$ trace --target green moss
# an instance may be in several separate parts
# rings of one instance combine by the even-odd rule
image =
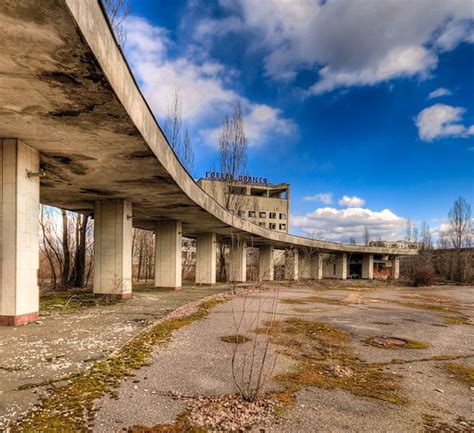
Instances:
[[[27,414],[12,428],[12,432],[35,431],[65,431],[84,432],[89,430],[88,421],[93,420],[93,402],[120,385],[124,377],[130,376],[133,370],[148,365],[149,356],[156,345],[165,345],[170,339],[173,332],[197,320],[201,320],[207,317],[209,310],[225,300],[209,300],[201,303],[195,312],[183,317],[169,319],[149,329],[143,331],[123,346],[115,355],[108,358],[94,363],[90,369],[71,378],[68,384],[52,389],[49,395],[42,400],[40,406]]]
[[[98,305],[110,304],[114,304],[121,301],[114,299],[97,298],[92,292],[81,290],[67,290],[69,291],[56,292],[45,295],[40,298],[40,307],[41,315],[46,316],[56,313],[71,313],[83,309],[94,307]]]
[[[222,336],[221,335],[220,340],[224,342],[236,344],[242,344],[251,341],[251,339],[243,335],[237,334],[233,335],[226,336]]]
[[[274,393],[273,396],[281,403],[277,406],[276,413],[281,415],[284,411],[285,407],[292,404],[298,391],[309,386],[316,386],[327,389],[344,389],[356,395],[374,398],[396,404],[402,404],[408,401],[400,392],[400,387],[399,383],[401,376],[386,372],[383,365],[366,363],[357,357],[351,345],[350,335],[345,331],[338,329],[327,323],[310,321],[294,318],[290,318],[283,322],[278,322],[270,334],[273,342],[284,347],[283,353],[297,361],[297,366],[294,371],[277,376],[276,380],[283,386],[283,390]]]
[[[474,386],[474,367],[469,367],[465,365],[456,363],[446,364],[446,369],[452,374],[459,380],[466,383],[470,386]]]

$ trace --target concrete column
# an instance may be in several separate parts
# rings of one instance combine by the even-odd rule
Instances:
[[[216,233],[205,233],[203,234],[198,234],[196,238],[196,284],[205,284],[207,285],[216,283],[216,253],[217,249],[216,240]]]
[[[259,271],[259,279],[263,281],[274,281],[274,247],[270,245],[264,245],[260,248]]]
[[[374,277],[373,271],[374,265],[374,258],[373,254],[363,254],[362,259],[362,278],[364,279],[368,279],[372,280]]]
[[[285,252],[285,280],[298,280],[299,272],[298,274],[299,268],[298,270],[299,255],[297,250],[290,250]]]
[[[39,168],[39,154],[37,150],[15,139],[0,139],[0,177],[1,181],[0,196],[0,325],[22,325],[34,320],[38,317],[39,302],[38,279],[39,259]]]
[[[298,256],[298,278],[301,279],[310,279],[311,277],[311,259],[310,252],[308,251],[302,251]]]
[[[172,288],[178,290],[182,287],[182,222],[173,221],[158,222],[156,228],[155,268],[155,287],[160,288]]]
[[[93,288],[94,293],[98,295],[126,299],[132,297],[132,206],[130,202],[122,200],[95,201],[94,222],[94,265]]]
[[[323,278],[323,258],[321,254],[316,254],[311,257],[311,278],[314,279],[319,280]]]
[[[246,240],[235,242],[230,248],[229,261],[230,259],[229,268],[229,281],[234,282],[246,282],[246,269],[247,265],[246,260]]]
[[[340,254],[336,254],[335,278],[344,280],[347,279],[347,254],[345,253],[338,253]]]
[[[392,278],[395,279],[399,279],[400,275],[400,257],[397,256],[392,259]]]

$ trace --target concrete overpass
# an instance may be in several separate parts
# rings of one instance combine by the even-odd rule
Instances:
[[[310,276],[322,278],[322,253],[336,254],[335,276],[345,279],[347,271],[347,254],[363,254],[363,276],[371,277],[370,265],[374,254],[388,255],[398,264],[398,256],[417,253],[407,250],[376,248],[327,242],[272,231],[240,218],[224,209],[199,187],[178,161],[145,100],[114,37],[105,14],[98,0],[5,0],[0,3],[0,122],[1,171],[0,324],[23,324],[35,319],[38,313],[38,207],[40,202],[74,211],[93,213],[95,221],[94,293],[125,298],[131,296],[131,226],[156,231],[156,287],[181,287],[181,235],[197,238],[197,283],[215,283],[215,238],[231,242],[233,279],[245,282],[245,249],[248,242],[261,248],[261,269],[272,269],[274,248],[317,252],[310,261]],[[291,278],[298,278],[299,259],[295,259]],[[272,271],[262,272],[271,280]],[[44,169],[44,178],[37,175]]]

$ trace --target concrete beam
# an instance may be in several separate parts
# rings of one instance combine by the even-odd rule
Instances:
[[[238,240],[233,242],[230,248],[229,261],[230,259],[229,268],[229,281],[234,282],[246,282],[246,269],[247,265],[246,254],[246,250],[247,244],[245,240]]]
[[[132,204],[124,200],[95,201],[94,224],[94,271],[93,290],[95,294],[102,296],[109,296],[124,299],[131,298],[132,292]]]
[[[178,290],[182,287],[182,222],[171,220],[157,223],[156,228],[155,269],[155,287],[160,288],[172,288]]]
[[[395,279],[399,279],[400,277],[400,257],[396,256],[392,258],[392,278]]]
[[[374,272],[373,274],[374,266],[374,256],[371,254],[364,254],[362,257],[362,273],[361,278],[366,279],[372,280],[374,277]]]
[[[319,254],[314,254],[311,258],[311,273],[310,277],[313,279],[320,280],[323,278],[323,257],[322,255],[318,253]]]
[[[264,245],[260,248],[259,271],[259,280],[264,281],[274,281],[274,247],[270,245]]]
[[[216,251],[217,253],[216,237],[216,233],[206,233],[204,234],[198,234],[196,238],[196,273],[195,280],[197,284],[205,284],[207,285],[216,283]]]
[[[299,265],[299,257],[298,250],[294,249],[285,251],[285,280],[298,280],[299,274],[298,263]]]
[[[39,301],[38,281],[39,255],[39,224],[38,220],[39,212],[39,152],[16,139],[0,139],[0,177],[1,181],[0,196],[0,325],[10,325],[14,326],[26,324],[38,317]]]

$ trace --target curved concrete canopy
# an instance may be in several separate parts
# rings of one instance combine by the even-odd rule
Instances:
[[[0,5],[0,137],[18,138],[41,152],[41,166],[46,170],[46,177],[41,180],[41,202],[80,212],[92,212],[95,200],[120,198],[132,201],[134,212],[134,226],[153,229],[156,221],[173,219],[182,221],[184,234],[192,236],[204,232],[215,232],[224,237],[239,236],[258,244],[271,244],[277,247],[309,247],[323,251],[360,252],[399,255],[415,254],[417,251],[358,246],[321,241],[272,231],[235,216],[222,207],[198,186],[177,159],[141,93],[114,37],[104,12],[98,0],[4,0]]]

